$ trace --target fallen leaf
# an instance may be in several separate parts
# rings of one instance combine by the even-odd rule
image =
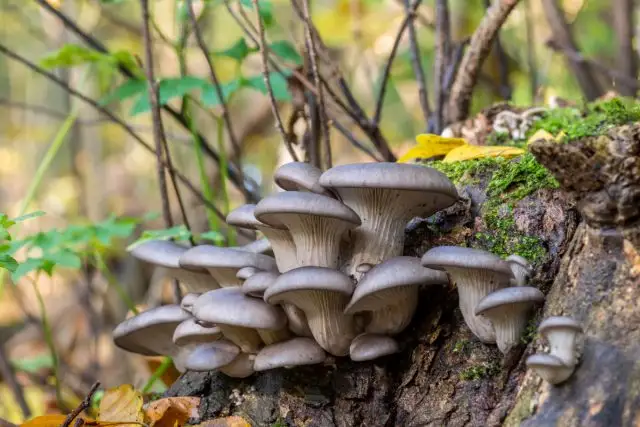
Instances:
[[[19,424],[25,421],[23,413],[15,399],[14,395],[9,387],[5,383],[0,383],[0,418],[12,423]],[[38,386],[24,386],[23,391],[25,399],[33,417],[37,417],[46,413],[46,401],[49,396]]]
[[[126,384],[115,388],[110,389],[105,392],[100,404],[98,412],[98,417],[101,425],[104,422],[116,423],[120,426],[133,426],[143,424],[144,420],[143,402],[143,398],[140,392],[136,391],[131,385]]]
[[[521,155],[526,152],[522,149],[514,147],[498,146],[485,146],[465,145],[453,149],[447,154],[443,160],[444,163],[449,163],[474,159],[492,157],[512,157]]]
[[[176,425],[183,425],[191,418],[198,417],[198,409],[200,402],[200,397],[171,397],[157,400],[150,403],[145,410],[146,418],[151,426],[160,427],[173,427]]]
[[[36,417],[29,420],[19,426],[21,427],[58,427],[63,424],[67,416],[60,414],[56,414],[52,415],[45,415]]]
[[[228,417],[218,418],[209,420],[202,423],[193,427],[251,427],[251,425],[243,418],[239,416],[230,416]]]
[[[467,144],[464,138],[450,138],[432,134],[421,134],[416,136],[416,145],[412,147],[399,158],[397,162],[401,163],[405,163],[419,158],[426,159],[445,155],[455,148]]]

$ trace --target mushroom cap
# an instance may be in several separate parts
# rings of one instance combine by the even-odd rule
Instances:
[[[189,312],[190,314],[194,301],[202,294],[200,293],[190,292],[192,293],[186,293],[183,297],[181,301],[180,306],[183,310]]]
[[[331,291],[351,295],[354,289],[354,285],[352,281],[348,276],[341,272],[330,268],[322,267],[306,266],[290,270],[280,275],[273,284],[272,283],[264,293],[264,300],[271,304],[281,302],[279,296],[285,293],[296,291],[314,290],[319,291]]]
[[[526,365],[530,367],[540,366],[558,368],[564,368],[568,367],[557,357],[546,353],[537,353],[530,356],[526,359]]]
[[[228,340],[222,339],[210,343],[202,344],[197,346],[186,359],[184,365],[187,370],[200,371],[209,371],[217,369],[232,362],[240,353],[240,348]]]
[[[267,254],[272,252],[272,248],[271,243],[268,239],[264,238],[260,238],[242,246],[235,246],[230,248],[234,249],[244,251],[252,253],[263,254]]]
[[[276,368],[316,364],[321,363],[326,359],[326,352],[311,338],[298,337],[290,340],[266,346],[257,354],[254,363],[254,371],[262,371]]]
[[[190,248],[183,246],[171,241],[163,240],[149,240],[136,245],[129,251],[132,256],[145,262],[156,265],[169,268],[180,268],[179,261],[180,256]]]
[[[441,196],[436,204],[439,210],[447,207],[456,202],[459,197],[455,186],[445,174],[435,169],[418,165],[388,162],[376,162],[374,163],[361,163],[336,166],[324,172],[320,178],[319,182],[323,187],[334,188],[376,188],[425,192],[432,194],[437,194]]]
[[[513,264],[516,264],[523,268],[530,274],[532,270],[532,269],[531,265],[529,261],[523,257],[516,254],[513,254],[508,256],[505,260],[506,261]]]
[[[525,362],[528,368],[532,369],[541,377],[546,381],[552,384],[558,384],[568,379],[573,372],[574,368],[564,364],[560,358],[546,353],[537,353],[528,357]]]
[[[262,300],[245,295],[239,287],[230,287],[218,289],[204,293],[193,305],[193,315],[198,319],[213,323],[259,329],[280,330],[286,326],[286,317],[280,308],[267,304]]]
[[[547,318],[542,321],[538,327],[538,332],[542,334],[550,330],[555,329],[565,329],[572,330],[578,333],[583,331],[582,325],[577,321],[569,317],[561,316],[553,316]]]
[[[226,365],[220,367],[219,371],[230,377],[237,378],[245,378],[251,375],[255,372],[253,365],[254,365],[254,361],[255,355],[246,353],[240,353],[233,361]]]
[[[385,290],[407,286],[416,286],[426,284],[448,284],[448,276],[444,272],[423,267],[420,258],[407,256],[399,256],[387,260],[374,267],[365,274],[356,287],[350,302],[345,309],[345,314],[352,314],[364,310],[386,306],[388,301],[368,297]]]
[[[338,219],[353,224],[354,227],[361,224],[360,218],[353,210],[338,200],[318,194],[306,192],[294,191],[286,191],[262,199],[257,205],[255,209],[255,215],[257,219],[273,227],[283,227],[284,223],[278,218],[283,214],[291,214],[317,216]]]
[[[276,272],[267,271],[265,272],[258,272],[246,279],[241,287],[242,293],[253,296],[258,298],[262,298],[264,293],[270,285],[272,285],[279,276]]]
[[[239,270],[236,274],[237,279],[245,280],[247,279],[258,272],[262,271],[252,266],[247,266],[249,267],[244,267]]]
[[[113,340],[115,345],[127,351],[148,356],[165,356],[172,355],[176,348],[172,339],[175,328],[182,322],[190,318],[189,314],[178,305],[166,305],[147,310],[120,323],[113,331]]]
[[[254,214],[256,206],[255,204],[245,204],[233,210],[227,215],[226,219],[226,223],[229,225],[241,228],[252,229],[257,229],[257,227],[263,227],[267,225],[257,220]]]
[[[274,258],[261,254],[241,250],[209,245],[201,245],[188,249],[179,259],[180,267],[194,269],[221,268],[235,268],[239,269],[248,266],[252,266],[262,270],[275,270],[276,267]]]
[[[492,310],[507,306],[514,304],[534,303],[543,301],[545,297],[543,293],[536,288],[532,287],[509,287],[494,291],[482,299],[475,308],[475,314],[478,315],[484,314]]]
[[[319,179],[322,174],[322,170],[308,163],[302,162],[289,162],[279,167],[274,174],[274,182],[281,188],[290,191],[306,190],[315,193],[331,196],[330,192],[319,184]]]
[[[487,270],[513,277],[513,274],[508,262],[487,251],[457,246],[439,246],[431,249],[424,254],[421,260],[422,265],[426,267],[438,270],[446,270],[446,267],[465,269],[478,269]]]
[[[375,334],[364,333],[357,336],[352,342],[350,346],[350,358],[354,361],[363,361],[372,360],[377,358],[399,352],[399,345],[394,339],[388,336]]]
[[[172,338],[174,343],[179,346],[183,346],[197,343],[210,342],[221,338],[222,333],[217,326],[209,327],[205,327],[200,324],[198,324],[194,318],[190,318],[180,323],[180,324],[176,327]]]

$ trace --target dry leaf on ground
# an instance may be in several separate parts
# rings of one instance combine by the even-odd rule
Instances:
[[[421,134],[416,136],[416,145],[412,147],[399,158],[397,162],[400,163],[405,163],[419,158],[422,159],[428,159],[445,155],[453,149],[466,144],[465,140],[461,138],[448,138],[433,134]]]
[[[141,393],[137,391],[130,385],[125,384],[118,387],[107,390],[104,395],[101,401],[98,414],[98,419],[102,422],[107,422],[118,423],[120,427],[129,426],[135,426],[144,423],[143,398]]]
[[[200,397],[171,397],[157,400],[149,403],[145,410],[147,422],[152,426],[159,427],[173,427],[176,425],[183,425],[191,418],[198,417],[198,409],[200,402]]]
[[[55,414],[51,415],[45,415],[36,417],[29,420],[19,426],[21,427],[58,427],[63,424],[67,416],[60,414]]]
[[[491,157],[512,157],[521,155],[526,152],[520,148],[504,146],[483,146],[465,145],[453,149],[446,155],[443,161],[445,163]]]
[[[252,427],[244,418],[237,416],[229,416],[231,417],[218,418],[206,421],[194,427]]]

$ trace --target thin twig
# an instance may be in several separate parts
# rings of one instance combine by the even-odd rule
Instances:
[[[499,30],[495,37],[494,46],[497,57],[498,63],[499,85],[498,84],[499,94],[503,99],[508,100],[511,98],[511,88],[509,83],[508,62],[507,56],[502,46],[500,38]],[[484,0],[485,11],[491,7],[492,0]]]
[[[376,103],[375,111],[372,122],[376,125],[378,125],[380,121],[386,90],[387,83],[389,79],[392,66],[394,60],[399,46],[405,31],[409,24],[415,18],[415,12],[423,0],[415,0],[406,13],[398,31],[384,69],[382,77],[379,91]]]
[[[303,8],[305,32],[309,51],[309,58],[312,72],[317,90],[317,97],[319,112],[319,118],[323,142],[324,166],[327,170],[332,167],[332,158],[328,120],[324,97],[324,92],[320,76],[318,64],[318,57],[315,38],[312,33],[309,0],[302,0]],[[258,0],[253,0],[256,4]]]
[[[615,31],[618,48],[616,62],[616,69],[629,78],[636,78],[638,73],[638,57],[633,47],[634,41],[634,27],[635,5],[633,0],[613,0],[611,7],[613,14],[613,26]],[[622,84],[618,89],[619,93],[627,96],[635,96],[638,88]]]
[[[444,82],[445,75],[445,71],[450,61],[450,42],[451,38],[450,31],[450,24],[448,0],[436,0],[435,6],[436,24],[435,60],[434,81],[435,90],[436,108],[433,122],[433,133],[440,134],[444,126],[444,108],[446,101],[446,86]]]
[[[428,98],[425,75],[422,65],[420,52],[415,25],[413,18],[408,21],[408,30],[410,49],[411,62],[418,88],[418,95],[423,116],[424,124],[424,128],[427,129],[431,113]],[[403,0],[406,15],[407,14],[414,14],[417,9],[412,12],[411,9],[411,0]]]
[[[61,427],[69,427],[71,424],[82,412],[90,407],[93,396],[96,392],[101,383],[98,382],[94,383],[89,392],[83,400],[66,418]]]
[[[374,152],[359,141],[339,122],[335,119],[332,124],[352,145],[360,150],[366,154],[374,160],[379,162],[383,160],[376,156]]]
[[[18,381],[5,351],[4,346],[0,344],[0,373],[5,382],[7,383],[23,415],[24,419],[29,419],[32,414],[30,409],[26,401],[22,387]]]
[[[530,4],[531,0],[524,0],[524,12],[527,48],[527,66],[529,74],[530,91],[532,103],[535,105],[538,91],[538,81],[536,61],[534,26],[532,25],[532,21]]]
[[[257,25],[259,37],[259,43],[260,55],[262,63],[262,72],[263,78],[267,91],[270,102],[270,104],[277,128],[283,140],[283,142],[289,154],[294,161],[299,161],[298,157],[293,148],[291,135],[286,132],[284,126],[282,119],[279,113],[276,100],[269,75],[269,69],[267,49],[267,45],[265,37],[264,25],[260,13],[260,7],[257,0],[253,0],[253,4],[256,12]]]

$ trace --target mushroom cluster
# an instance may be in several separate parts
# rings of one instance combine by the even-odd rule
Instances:
[[[136,247],[131,254],[145,261],[167,268],[170,276],[181,281],[187,290],[180,304],[152,309],[124,321],[114,330],[114,340],[119,347],[132,352],[148,355],[168,355],[174,357],[177,368],[185,370],[218,370],[230,376],[243,377],[268,369],[323,363],[328,355],[349,356],[355,361],[370,360],[400,351],[394,336],[407,327],[416,311],[419,285],[446,285],[454,280],[460,293],[460,306],[467,324],[484,342],[496,343],[505,353],[517,341],[525,326],[527,308],[544,297],[537,289],[525,286],[530,270],[524,259],[503,260],[483,251],[453,247],[433,248],[422,258],[403,256],[405,226],[415,217],[427,217],[454,204],[459,198],[454,184],[438,170],[417,165],[394,163],[371,163],[336,166],[324,172],[306,163],[292,162],[275,171],[274,181],[283,191],[267,196],[258,203],[241,206],[228,214],[226,221],[230,226],[260,231],[269,242],[274,257],[262,253],[265,245],[229,248],[204,245],[188,248],[166,241],[148,241]]]
[[[560,316],[554,316],[546,319],[539,325],[538,330],[541,336],[547,340],[549,344],[549,353],[537,353],[527,358],[526,365],[533,370],[543,379],[553,385],[559,384],[565,381],[572,375],[578,362],[578,339],[583,331],[581,324],[573,319],[568,317]]]

